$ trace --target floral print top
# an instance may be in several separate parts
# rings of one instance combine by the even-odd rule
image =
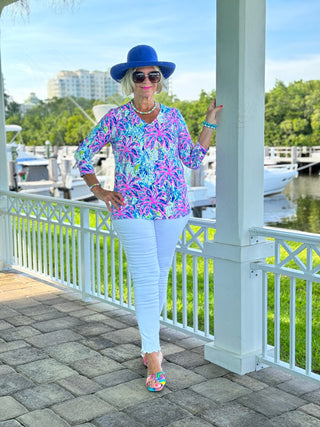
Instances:
[[[130,102],[117,108],[110,110],[79,146],[75,154],[75,158],[82,176],[94,172],[91,160],[95,153],[99,152],[107,143],[111,144],[115,160],[115,191],[120,192],[124,198],[125,205],[119,210],[112,206],[112,219],[148,219],[153,220],[178,218],[190,214],[190,207],[187,197],[187,187],[184,177],[184,165],[192,169],[197,169],[205,156],[207,150],[198,143],[193,145],[185,122],[181,114],[177,109],[165,106],[161,104],[159,114],[153,122],[149,124],[139,117],[133,109]]]

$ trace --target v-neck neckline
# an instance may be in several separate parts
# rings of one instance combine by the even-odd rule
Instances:
[[[139,115],[134,109],[132,106],[131,102],[129,102],[132,114],[133,114],[139,118],[141,122],[145,125],[154,125],[157,120],[158,122],[158,118],[162,111],[162,105],[161,103],[157,103],[159,104],[159,109],[158,113],[154,119],[151,123],[149,123],[144,120]]]

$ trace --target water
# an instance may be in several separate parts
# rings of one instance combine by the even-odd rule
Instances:
[[[320,234],[320,177],[317,175],[310,176],[306,175],[300,175],[299,177],[291,181],[282,193],[271,196],[264,197],[264,224],[266,225]],[[211,208],[207,208],[203,213],[203,217],[208,219],[215,218],[215,209]]]
[[[298,175],[300,176],[289,183],[289,184],[281,194],[264,198],[265,216],[265,225],[270,225],[279,227],[320,234],[320,177],[317,175],[310,176],[306,175]]]

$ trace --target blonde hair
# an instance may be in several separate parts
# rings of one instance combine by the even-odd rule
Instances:
[[[121,82],[122,91],[125,96],[128,96],[134,92],[134,87],[135,83],[133,81],[132,76],[135,71],[137,71],[137,68],[131,68],[127,70],[127,71],[123,78],[122,78],[120,84]],[[157,66],[153,66],[154,70],[160,72],[161,76],[160,82],[157,84],[157,88],[156,93],[160,93],[163,89],[167,89],[166,81],[163,76],[161,72],[161,69]]]

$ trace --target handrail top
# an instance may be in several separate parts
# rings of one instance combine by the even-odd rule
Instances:
[[[104,212],[108,211],[106,206],[91,202],[90,203],[82,201],[75,201],[67,199],[62,199],[58,198],[27,193],[21,193],[13,191],[8,191],[0,190],[0,197],[4,196],[16,198],[20,198],[42,202],[65,206],[71,206]],[[216,228],[216,221],[211,219],[206,219],[200,218],[190,217],[188,223],[190,225],[201,226],[205,226],[209,228]]]
[[[250,236],[272,237],[276,239],[278,238],[287,240],[307,243],[316,244],[320,245],[320,234],[299,231],[297,230],[291,230],[280,228],[267,226],[263,227],[253,227],[249,229]]]

